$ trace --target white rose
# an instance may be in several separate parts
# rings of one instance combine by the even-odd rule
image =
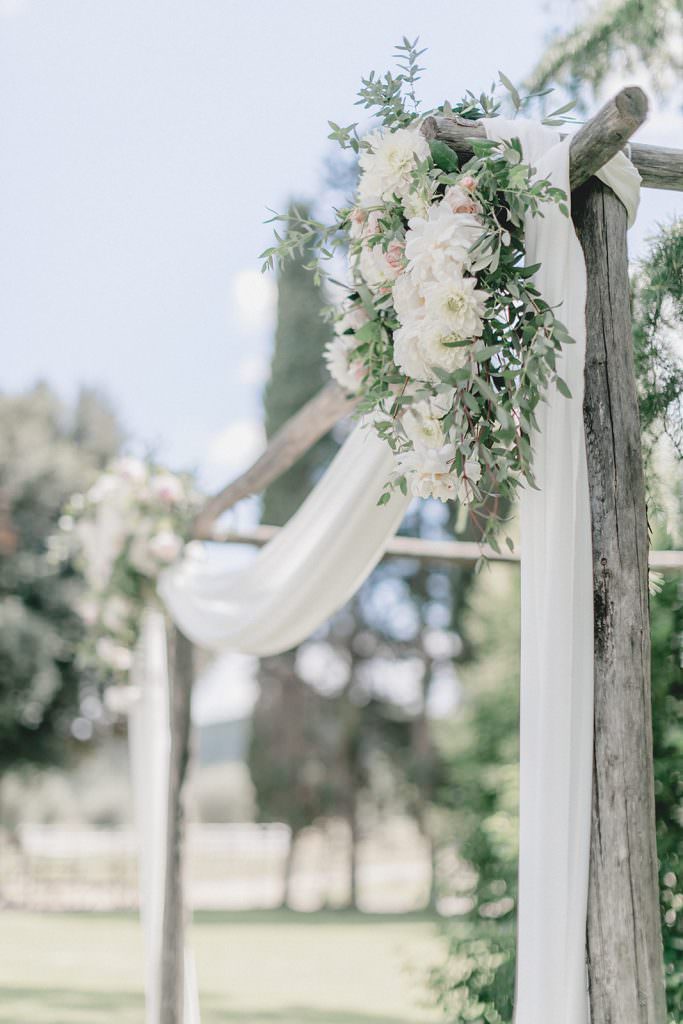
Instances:
[[[417,497],[426,498],[434,497],[444,502],[457,498],[458,479],[452,468],[455,457],[455,445],[448,443],[436,448],[419,447],[412,451],[397,456],[397,466],[400,472],[404,473],[412,494]]]
[[[470,249],[483,233],[482,225],[475,216],[468,214],[455,214],[443,200],[440,204],[431,207],[427,216],[413,218],[406,233],[406,255],[409,270],[418,284],[451,276],[455,270],[468,266],[471,261]]]
[[[352,358],[358,343],[353,335],[342,334],[335,337],[326,346],[324,356],[331,377],[346,391],[354,394],[358,392],[363,380],[365,369],[361,360]]]

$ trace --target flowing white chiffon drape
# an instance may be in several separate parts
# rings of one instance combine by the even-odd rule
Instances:
[[[591,810],[593,724],[593,600],[590,511],[582,408],[586,341],[586,274],[583,254],[571,221],[555,206],[549,206],[542,218],[528,216],[524,227],[527,264],[542,264],[534,280],[545,301],[552,305],[574,339],[558,359],[558,370],[573,394],[569,401],[553,388],[537,411],[539,430],[534,441],[534,473],[539,489],[524,488],[520,500],[521,554],[520,801],[516,1024],[588,1024],[589,1012],[585,956]],[[500,139],[520,138],[526,161],[536,167],[538,178],[546,178],[569,195],[569,140],[560,141],[559,133],[529,121],[497,119],[485,122],[488,137]],[[620,153],[598,175],[622,198],[632,223],[638,206],[640,178],[632,164]]]
[[[520,834],[516,1024],[587,1024],[589,1015],[585,963],[585,941],[591,793],[593,660],[591,538],[582,413],[586,278],[581,250],[570,220],[555,207],[547,207],[543,218],[529,218],[526,227],[527,263],[542,263],[535,280],[546,301],[557,308],[576,344],[566,347],[558,368],[573,393],[570,401],[552,389],[538,411],[540,430],[535,442],[535,472],[540,490],[524,489],[521,502],[522,602]],[[356,428],[299,512],[245,568],[226,571],[221,560],[188,558],[162,575],[157,589],[179,629],[200,646],[267,656],[296,646],[350,598],[377,563],[403,516],[409,500],[398,493],[382,508],[376,504],[392,466],[391,452],[368,428]],[[554,132],[528,121],[494,119],[484,122],[490,138],[520,138],[527,161],[569,195],[569,145]],[[619,155],[599,175],[618,193],[633,220],[638,202],[639,178],[629,161]],[[162,741],[151,744],[136,762],[136,775],[161,771],[150,762],[168,754]],[[165,818],[162,838],[151,835],[151,821],[143,823],[141,834],[154,850],[165,840]],[[148,934],[148,956],[157,956],[157,938]],[[148,667],[137,668],[143,686]],[[142,871],[142,884],[149,885],[149,872]],[[161,815],[154,814],[155,828],[161,828]],[[185,1024],[199,1020],[188,1014]]]

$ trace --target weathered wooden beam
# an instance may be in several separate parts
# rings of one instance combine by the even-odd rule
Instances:
[[[519,563],[520,557],[518,552],[505,550],[497,552],[489,546],[471,542],[427,539],[418,537],[396,536],[387,544],[384,557],[413,558],[422,561],[469,565],[475,564],[482,555],[491,561],[512,564]],[[249,529],[237,532],[229,530],[215,532],[213,538],[217,542],[242,545],[263,546],[276,536],[280,527],[261,524]],[[663,572],[683,572],[683,551],[649,551],[649,568]]]
[[[577,188],[626,145],[633,134],[644,122],[647,112],[647,97],[638,87],[630,87],[623,90],[607,103],[573,135],[570,150],[570,180],[572,189]],[[630,144],[629,155],[641,175],[643,186],[660,189],[683,190],[683,151],[646,145]],[[422,129],[427,138],[434,138],[445,142],[465,160],[472,156],[471,140],[486,138],[483,123],[448,117],[427,117],[423,123]]]
[[[262,454],[252,466],[206,502],[195,520],[194,537],[201,539],[211,539],[214,521],[223,513],[245,498],[261,492],[288,469],[341,419],[353,409],[357,400],[347,395],[334,383],[330,383],[308,402],[275,433]]]
[[[184,788],[189,760],[191,725],[191,702],[194,677],[193,645],[178,629],[172,627],[169,631],[170,704],[169,711],[170,735],[166,861],[161,953],[161,1016],[159,1024],[184,1024],[184,997],[185,908],[183,894],[183,855],[185,831],[184,804]]]
[[[584,417],[592,528],[594,607],[594,759],[587,946],[592,1024],[665,1024],[666,1016],[657,866],[651,717],[648,585],[648,538],[639,418],[634,368],[626,237],[626,210],[609,188],[594,179],[573,196],[573,218],[586,261],[588,289]]]

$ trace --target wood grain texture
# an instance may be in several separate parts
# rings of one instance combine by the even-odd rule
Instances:
[[[209,540],[212,536],[215,520],[223,513],[245,498],[261,492],[288,469],[342,418],[353,410],[357,400],[347,395],[334,383],[330,383],[308,402],[274,434],[263,453],[251,467],[206,502],[196,519],[193,532],[196,538]]]
[[[183,1024],[184,1008],[184,970],[185,916],[183,874],[183,853],[185,842],[184,788],[189,760],[191,725],[190,709],[194,677],[194,658],[193,645],[177,628],[171,627],[169,631],[169,670],[171,682],[169,715],[171,739],[169,765],[166,865],[162,933],[161,966],[161,1024]]]
[[[579,187],[606,162],[626,145],[633,134],[644,121],[647,113],[647,101],[644,93],[635,86],[623,90],[611,100],[573,136],[570,151],[570,178],[572,190]],[[631,144],[627,152],[641,175],[643,187],[683,191],[683,150],[636,144]],[[486,138],[484,124],[451,117],[427,117],[423,123],[422,130],[426,137],[446,142],[463,160],[472,157],[471,139]]]
[[[655,832],[650,681],[650,644],[647,571],[648,541],[643,467],[633,357],[626,237],[626,211],[612,191],[594,179],[573,196],[573,218],[586,260],[588,287],[584,417],[592,525],[594,603],[595,729],[592,823],[587,944],[592,1024],[666,1024]]]

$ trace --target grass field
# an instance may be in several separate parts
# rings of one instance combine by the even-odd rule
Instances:
[[[425,916],[370,916],[354,913],[299,914],[284,912],[198,914],[192,930],[202,1004],[202,1024],[435,1024],[442,1018],[431,1004],[425,981],[427,971],[444,956],[436,922]],[[133,916],[110,914],[37,914],[0,911],[0,1024],[143,1024],[143,1012],[140,927]]]

